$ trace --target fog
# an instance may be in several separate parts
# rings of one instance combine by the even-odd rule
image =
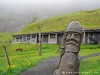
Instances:
[[[82,10],[92,10],[100,8],[100,0],[0,0],[0,31],[17,31],[19,30],[28,24],[37,20],[43,19],[49,17],[65,14],[74,12]]]

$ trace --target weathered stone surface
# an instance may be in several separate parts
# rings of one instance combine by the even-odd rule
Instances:
[[[77,32],[82,34],[83,33],[82,28],[80,25],[81,24],[77,21],[74,21],[70,22],[65,31],[66,32],[71,32],[69,31],[73,32]]]
[[[78,59],[78,54],[80,49],[81,39],[82,41],[82,37],[83,31],[82,33],[82,28],[79,23],[80,22],[74,21],[70,23],[66,29],[65,32],[63,39],[63,44],[62,42],[63,46],[62,44],[63,49],[61,54],[60,57],[57,69],[55,70],[54,75],[80,75],[78,74],[79,70],[79,65],[80,63]]]
[[[61,73],[61,75],[77,75],[75,74],[74,73],[74,72],[78,72],[79,70],[78,71],[79,65],[79,61],[77,57],[74,53],[65,53],[62,57],[61,62],[59,68],[59,69]],[[70,72],[70,73],[69,74],[69,72]]]

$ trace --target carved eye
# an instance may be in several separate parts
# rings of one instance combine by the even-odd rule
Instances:
[[[69,33],[68,32],[67,37],[71,37],[71,34]]]
[[[79,34],[77,34],[73,35],[77,38],[79,38]]]

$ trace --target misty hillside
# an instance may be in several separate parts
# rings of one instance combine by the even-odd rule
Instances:
[[[15,32],[20,30],[28,24],[32,23],[39,20],[55,16],[62,15],[74,12],[77,12],[83,10],[92,10],[100,8],[100,0],[76,0],[78,1],[70,0],[0,0],[0,32],[6,32],[10,31]]]
[[[38,21],[34,23],[28,25],[24,28],[18,32],[19,34],[28,33],[33,33],[38,32],[38,28],[39,26],[42,32],[56,31],[60,31],[65,29],[66,25],[70,24],[68,23],[74,20],[76,20],[80,22],[83,28],[87,29],[96,28],[100,28],[100,9],[96,9],[98,10],[84,11],[82,11],[74,13],[64,15],[53,17]]]
[[[20,29],[24,27],[28,24],[29,24],[29,18],[26,17],[28,16],[16,15],[10,15],[12,14],[8,15],[10,16],[4,15],[1,16],[0,14],[0,32],[14,31],[19,31]],[[36,21],[35,19],[34,21]]]

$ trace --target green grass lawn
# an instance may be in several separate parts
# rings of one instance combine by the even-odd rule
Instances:
[[[81,61],[80,68],[80,75],[100,75],[100,56],[95,56],[97,57],[88,58]]]
[[[43,44],[42,47],[42,56],[39,56],[38,53],[38,44],[29,44],[31,45],[27,44],[5,44],[7,48],[7,52],[8,52],[11,64],[11,67],[9,68],[6,60],[4,52],[3,47],[4,44],[0,44],[0,75],[16,75],[23,71],[24,71],[29,68],[35,66],[41,62],[41,60],[47,59],[51,57],[58,56],[59,54],[58,50],[60,46],[56,44]],[[92,57],[94,58],[89,58],[81,61],[80,70],[80,72],[97,72],[100,70],[99,66],[100,66],[99,62],[100,64],[100,58],[98,57]],[[82,56],[88,55],[93,53],[97,53],[100,52],[100,45],[82,45],[81,48],[79,55]],[[23,51],[22,52],[18,51],[14,51],[18,48],[19,48],[19,47],[23,49]],[[86,74],[89,75],[98,75],[100,74],[95,74],[91,73],[93,74]],[[81,74],[79,75],[83,75],[85,74]]]
[[[90,44],[91,45],[87,44],[84,44],[86,45],[81,45],[81,49],[79,53],[80,56],[85,56],[91,54],[100,52],[100,45],[96,45]]]
[[[4,53],[4,51],[2,47],[2,45],[0,45],[0,71],[1,75],[16,75],[21,72],[21,71],[33,66],[35,66],[42,60],[46,59],[50,57],[57,56],[58,54],[57,49],[58,51],[59,45],[55,45],[51,44],[50,45],[48,44],[44,44],[42,47],[43,51],[42,49],[42,56],[39,56],[38,53],[38,44],[30,44],[32,45],[26,44],[11,44],[13,45],[7,44],[6,47],[7,45],[7,49],[11,63],[11,68],[8,67]],[[17,52],[15,51],[18,47],[19,49],[19,45],[21,49],[22,47],[23,51],[21,52]]]

